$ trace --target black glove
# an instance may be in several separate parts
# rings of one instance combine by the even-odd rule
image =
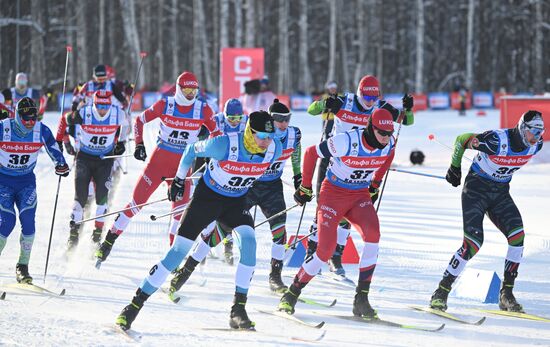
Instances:
[[[9,111],[4,109],[0,109],[0,120],[1,120],[9,118]]]
[[[412,110],[412,109],[414,105],[414,101],[413,96],[409,94],[405,94],[402,99],[402,105],[404,110]]]
[[[60,164],[56,166],[55,167],[55,172],[57,175],[65,177],[69,175],[70,171],[69,167],[66,163],[64,164]]]
[[[184,183],[185,179],[181,179],[176,176],[172,182],[168,191],[168,200],[173,202],[181,200],[183,197],[185,189]]]
[[[300,185],[299,187],[294,194],[294,200],[301,206],[302,206],[306,203],[311,201],[312,199],[312,189],[310,188],[304,187]]]
[[[117,143],[114,149],[113,154],[119,156],[117,155],[122,155],[125,151],[125,143],[123,142],[117,142]]]
[[[445,179],[454,187],[458,187],[461,183],[461,171],[460,167],[456,167],[452,165],[451,165],[448,170]]]
[[[378,198],[379,194],[379,189],[371,185],[370,187],[369,185],[369,193],[373,204],[375,203]]]
[[[76,152],[70,141],[65,141],[67,142],[64,142],[65,149],[67,153],[68,154],[73,156],[77,153]]]
[[[298,189],[300,187],[302,180],[302,175],[301,173],[294,176],[293,177],[293,181],[295,189]]]
[[[338,111],[341,107],[343,103],[342,102],[337,96],[331,96],[327,98],[325,102],[325,110],[326,108],[329,112],[334,113]]]
[[[77,124],[82,124],[83,122],[83,120],[81,116],[79,111],[74,111],[67,115],[67,125],[69,126],[73,126]]]
[[[147,156],[144,144],[143,143],[139,143],[138,145],[137,143],[134,153],[134,157],[138,160],[145,161],[147,157]]]

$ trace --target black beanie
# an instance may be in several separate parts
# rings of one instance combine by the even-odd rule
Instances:
[[[280,103],[278,99],[274,99],[274,100],[273,104],[269,107],[269,114],[271,115],[275,114],[286,115],[290,115],[290,111],[286,105],[282,103]]]
[[[249,119],[248,121],[252,130],[259,132],[275,133],[274,127],[273,120],[268,112],[262,110],[253,112],[249,115]]]

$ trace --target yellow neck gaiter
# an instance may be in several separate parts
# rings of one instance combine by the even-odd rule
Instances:
[[[264,153],[266,150],[263,149],[257,145],[254,139],[254,136],[251,129],[249,124],[247,124],[244,133],[243,139],[244,145],[246,150],[252,154],[257,154]]]

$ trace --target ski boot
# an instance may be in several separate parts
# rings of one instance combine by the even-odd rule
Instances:
[[[112,249],[112,247],[119,235],[116,234],[109,231],[106,236],[104,241],[101,244],[99,248],[95,253],[98,262],[100,262],[100,263],[105,261],[109,255]]]
[[[288,314],[293,314],[295,311],[295,306],[297,302],[299,296],[302,290],[298,288],[294,285],[291,285],[284,294],[280,300],[278,307],[278,310],[284,312]]]
[[[309,239],[307,244],[307,248],[306,257],[307,258],[311,256],[316,252],[317,246],[318,243],[315,241]]]
[[[432,295],[430,302],[430,308],[443,311],[446,311],[447,307],[447,302],[448,296],[451,290],[452,283],[456,277],[450,275],[443,278],[440,282],[437,288]]]
[[[343,268],[341,260],[342,260],[342,256],[344,248],[344,245],[337,245],[334,253],[331,259],[329,259],[329,270],[333,273],[340,276],[345,277],[345,269]]]
[[[370,286],[370,282],[359,282],[356,288],[356,293],[354,298],[353,307],[352,311],[354,316],[361,317],[365,319],[378,319],[377,312],[372,307],[369,302],[368,297]]]
[[[31,284],[33,279],[29,274],[28,269],[28,265],[24,264],[18,264],[20,263],[16,264],[16,279],[18,283]]]
[[[255,323],[250,320],[245,309],[245,305],[247,300],[247,295],[240,293],[235,293],[233,304],[231,308],[229,325],[232,329],[249,330],[254,330]]]
[[[193,257],[189,256],[186,262],[182,268],[177,271],[170,284],[170,293],[174,293],[180,290],[183,285],[187,282],[199,262],[194,259]]]
[[[71,223],[70,230],[69,238],[67,244],[67,253],[70,254],[75,250],[78,244],[79,240],[79,234],[80,224],[77,224]]]
[[[224,238],[222,242],[224,246],[224,256],[225,260],[228,264],[232,266],[234,264],[233,247],[233,241],[232,239]]]
[[[281,276],[283,265],[283,261],[281,260],[271,259],[271,272],[269,276],[269,282],[271,291],[278,293],[283,293],[287,290],[287,286],[283,282]]]
[[[514,281],[515,278],[510,279],[505,273],[505,277],[500,290],[499,303],[499,308],[504,311],[517,312],[524,313],[522,305],[518,303],[513,293]]]
[[[148,299],[149,295],[142,292],[141,288],[138,289],[130,304],[125,307],[116,319],[115,324],[119,326],[123,330],[125,331],[130,329],[133,322],[137,316],[145,301]]]
[[[102,229],[100,228],[95,228],[92,232],[92,234],[91,238],[93,243],[99,248],[102,235]]]

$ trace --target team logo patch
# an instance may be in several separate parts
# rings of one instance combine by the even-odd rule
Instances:
[[[265,124],[265,128],[266,132],[273,132],[273,128],[271,122],[266,122]]]
[[[235,146],[231,147],[231,151],[234,152],[238,151],[237,150],[237,148],[238,147]]]

